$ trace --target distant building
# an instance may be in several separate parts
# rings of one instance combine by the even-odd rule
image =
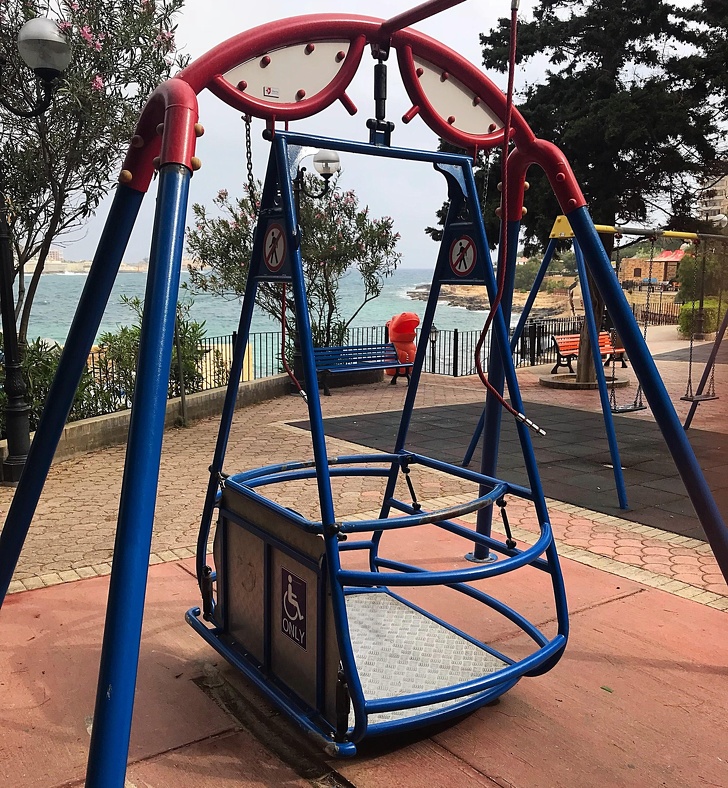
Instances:
[[[698,194],[698,209],[700,218],[710,221],[719,215],[728,216],[728,175],[727,175],[707,184]]]
[[[678,265],[686,253],[681,249],[671,251],[663,251],[656,255],[652,262],[652,280],[659,282],[668,282],[672,279],[676,278]],[[620,260],[619,271],[619,282],[629,281],[640,282],[650,279],[650,263],[649,258],[635,257]]]

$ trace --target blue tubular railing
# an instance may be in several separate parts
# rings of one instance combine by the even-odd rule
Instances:
[[[513,679],[517,679],[536,668],[559,653],[565,647],[566,639],[563,635],[556,635],[548,644],[527,657],[508,667],[500,669],[487,677],[473,680],[437,690],[374,700],[365,702],[366,714],[372,714],[405,709],[451,700],[468,695],[475,694],[496,687]]]
[[[552,529],[549,523],[543,523],[540,538],[529,548],[494,564],[482,565],[455,570],[429,571],[421,576],[413,574],[399,575],[391,573],[368,572],[353,570],[338,570],[337,577],[341,585],[361,587],[373,587],[382,585],[403,587],[410,586],[450,585],[461,582],[471,582],[504,574],[532,563],[542,555],[553,541]]]

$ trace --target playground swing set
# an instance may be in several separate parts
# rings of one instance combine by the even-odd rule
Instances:
[[[527,169],[534,163],[544,170],[573,230],[582,264],[590,267],[724,573],[728,576],[728,532],[611,268],[568,162],[556,146],[537,138],[511,103],[516,11],[512,10],[511,76],[507,95],[459,54],[410,26],[463,0],[432,0],[387,20],[345,14],[300,16],[263,25],[220,44],[154,91],[141,115],[122,170],[114,200],[28,459],[0,537],[0,601],[4,597],[29,528],[79,380],[144,195],[157,172],[158,194],[143,318],[136,389],[131,416],[86,781],[91,788],[123,788],[137,671],[190,177],[201,166],[194,149],[204,130],[198,122],[197,94],[205,88],[238,111],[265,120],[270,150],[240,321],[200,527],[196,564],[202,603],[186,612],[192,628],[332,754],[352,755],[361,741],[452,719],[494,700],[525,676],[538,676],[556,665],[568,642],[568,614],[563,580],[529,431],[541,432],[524,413],[508,337],[514,272]],[[442,284],[486,285],[492,307],[479,346],[492,326],[484,417],[486,443],[479,472],[407,450],[407,437],[428,343],[417,346],[397,437],[391,452],[335,457],[328,455],[319,390],[314,384],[305,392],[314,459],[283,459],[265,467],[232,472],[224,463],[257,288],[263,282],[286,284],[293,291],[305,381],[316,381],[317,366],[311,335],[292,182],[301,156],[311,148],[427,164],[445,177],[449,206],[421,331],[429,335]],[[408,588],[461,593],[523,632],[533,643],[530,653],[507,654],[409,600]],[[366,142],[328,138],[288,131],[289,122],[315,115],[338,100],[353,115],[357,110],[346,91],[369,45],[375,59],[375,113]],[[435,526],[473,546],[471,567],[435,571],[384,555],[386,544],[422,526]],[[412,107],[402,116],[405,124],[419,115],[434,133],[467,152],[458,154],[391,146],[393,124],[386,119],[386,58],[394,52]],[[554,632],[549,635],[483,587],[486,580],[529,568],[545,573],[554,605]],[[500,145],[506,150],[499,259],[494,273],[471,165],[476,155]],[[465,504],[426,512],[416,497],[409,473],[413,466],[473,482],[478,494]],[[380,478],[384,489],[378,518],[350,521],[335,510],[331,481],[354,476]],[[498,435],[504,409],[515,418],[529,486],[498,478]],[[310,519],[277,503],[270,487],[316,479],[319,516]],[[528,501],[539,529],[533,545],[519,548],[511,538],[504,505],[508,497]],[[502,542],[491,534],[493,505],[500,509],[507,538]],[[208,538],[216,515],[213,562],[208,564]],[[397,485],[403,478],[412,501],[397,498]],[[349,558],[366,557],[367,569],[351,568]],[[476,512],[475,529],[457,519]]]
[[[728,256],[728,243],[725,236],[641,227],[594,225],[598,233],[613,233],[617,241],[615,248],[615,279],[619,278],[622,247],[621,240],[625,235],[646,238],[650,244],[647,275],[647,299],[641,314],[643,340],[646,344],[651,315],[651,294],[654,277],[655,250],[657,237],[676,238],[694,242],[696,250],[703,244],[703,253],[700,273],[698,273],[698,254],[694,255],[691,270],[691,312],[688,369],[685,394],[679,399],[692,403],[683,426],[688,431],[699,404],[719,398],[715,386],[715,363],[723,339],[728,328],[728,318],[723,311],[724,269]],[[622,415],[646,409],[641,378],[638,376],[636,391],[633,400],[622,403],[617,402],[616,350],[621,348],[621,339],[612,327],[609,347],[612,351],[606,364],[601,363],[602,346],[599,340],[601,335],[590,310],[585,310],[585,318],[590,336],[593,359],[613,471],[619,507],[627,510],[628,502],[614,421],[611,414]],[[707,245],[710,241],[721,243],[721,251],[717,313],[720,323],[697,388],[693,392],[694,344],[698,337],[696,316],[703,311],[702,287],[705,277]],[[524,333],[531,310],[560,241],[572,239],[576,258],[578,279],[583,303],[590,303],[590,296],[583,255],[567,217],[562,215],[556,218],[550,236],[550,240],[517,324],[511,336],[510,347],[515,352]],[[484,429],[484,411],[470,440],[462,461],[464,468],[471,463]],[[698,308],[695,293],[699,289],[701,293]],[[606,376],[603,369],[609,365],[610,375]],[[626,366],[624,359],[620,356],[622,366]]]

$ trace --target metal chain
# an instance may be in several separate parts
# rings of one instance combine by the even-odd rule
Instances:
[[[643,331],[642,333],[644,342],[646,343],[650,315],[651,291],[653,275],[654,255],[655,251],[656,237],[651,235],[650,240],[650,255],[648,269],[648,280],[647,295],[645,305],[645,311],[643,317]],[[638,382],[638,388],[635,399],[635,406],[642,408],[643,404],[642,387],[641,382]]]
[[[616,392],[616,354],[611,355],[610,408],[614,413],[617,409]],[[615,233],[614,238],[616,242],[615,256],[615,274],[619,280],[619,273],[621,253],[621,240],[623,236],[619,233]],[[613,347],[617,346],[615,342],[616,332],[613,328],[612,333],[612,339]]]
[[[685,398],[693,398],[692,373],[693,359],[695,324],[695,289],[697,282],[697,260],[700,241],[698,239],[695,243],[696,249],[693,261],[690,292],[691,302],[691,321],[689,351],[688,376],[686,387]],[[705,246],[703,254],[707,253],[706,252]]]
[[[485,158],[484,176],[482,196],[482,213],[485,214],[486,205],[488,193],[489,175],[491,167],[493,150],[489,150]]]
[[[256,194],[257,190],[253,170],[253,162],[251,138],[251,132],[252,116],[247,114],[242,116],[245,124],[245,139],[246,157],[247,177],[250,203],[252,208],[256,214],[259,207]]]
[[[721,261],[719,269],[719,295],[717,311],[716,324],[718,327],[721,323],[722,319],[721,313],[723,297],[723,289],[724,275],[723,268],[726,258],[726,244],[722,243],[722,250]],[[715,398],[715,359],[714,357],[708,388],[708,395]]]

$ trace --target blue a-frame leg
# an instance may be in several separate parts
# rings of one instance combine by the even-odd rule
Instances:
[[[52,383],[42,415],[0,537],[0,607],[3,602],[13,575],[57,447],[65,426],[84,369],[95,338],[144,195],[143,193],[119,184],[65,344],[56,376]]]
[[[127,760],[158,479],[182,255],[190,171],[180,164],[167,164],[160,169],[158,197],[143,314],[137,374],[117,527],[86,781],[86,788],[123,788]]]

